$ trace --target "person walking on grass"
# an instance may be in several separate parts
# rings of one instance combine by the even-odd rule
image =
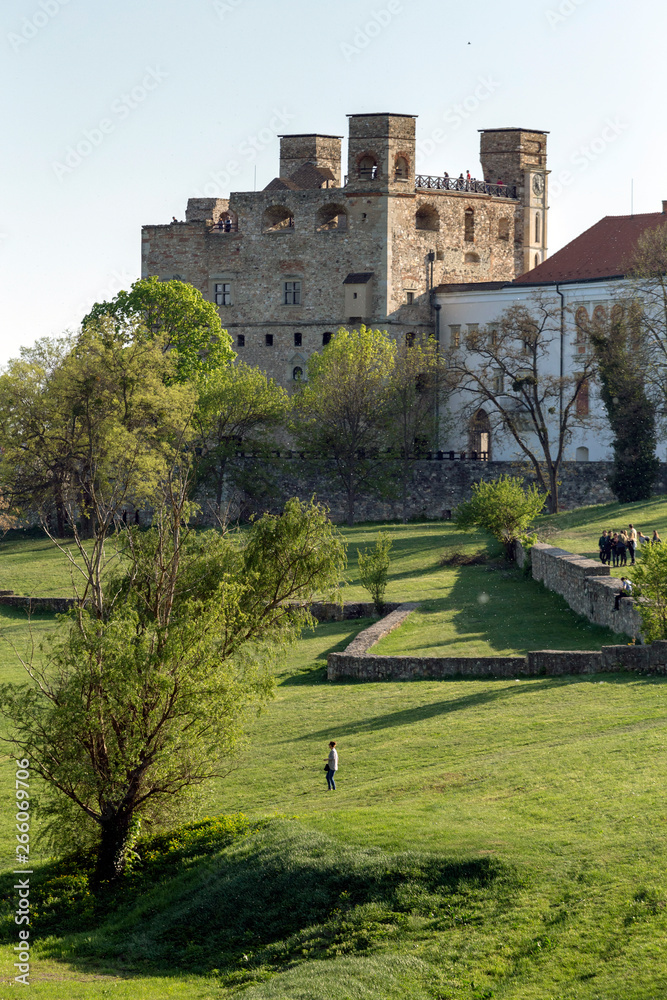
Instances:
[[[335,741],[330,741],[329,746],[330,748],[326,766],[326,773],[328,790],[336,790],[335,779],[335,773],[338,768],[338,756]]]

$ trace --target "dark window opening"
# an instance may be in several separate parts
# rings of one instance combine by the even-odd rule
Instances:
[[[244,347],[245,345],[245,335],[241,334],[240,333],[237,337],[237,346],[240,347]]]
[[[273,334],[266,334],[265,337],[265,345],[271,347],[269,346],[273,346],[274,339]]]
[[[415,340],[415,336],[414,332],[407,332],[406,335],[406,346],[411,347],[414,345]]]
[[[475,228],[474,211],[471,207],[465,210],[464,223],[464,240],[467,242],[474,242],[475,237],[474,232]]]
[[[292,375],[292,379],[295,381],[299,381],[303,379],[303,370],[300,366],[296,366],[293,370]]]
[[[284,284],[284,305],[297,305],[301,304],[301,281],[286,281]]]
[[[414,300],[415,296],[414,292],[410,291],[409,290],[406,294],[406,302],[409,306],[410,305],[414,304]]]
[[[440,221],[438,211],[431,205],[422,205],[417,212],[415,218],[415,226],[417,230],[428,231],[439,231],[440,227]]]
[[[302,333],[300,332],[295,332],[294,335],[294,347],[298,347],[302,346]]]
[[[358,169],[359,178],[371,180],[377,178],[378,174],[378,167],[377,162],[374,156],[370,154],[366,154],[359,162]]]
[[[231,283],[215,283],[215,303],[219,306],[228,306],[232,304],[231,299]]]
[[[322,342],[323,346],[325,346],[329,344],[331,340],[332,336],[332,332],[324,332],[322,336]]]

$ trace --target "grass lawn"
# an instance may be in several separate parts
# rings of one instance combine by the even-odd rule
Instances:
[[[280,673],[275,698],[251,725],[248,742],[229,777],[208,786],[189,808],[192,821],[242,811],[249,821],[238,837],[171,842],[153,854],[144,849],[142,869],[112,911],[93,913],[73,875],[49,873],[38,854],[35,881],[50,879],[48,891],[40,889],[31,993],[42,998],[145,1000],[239,996],[259,1000],[658,1000],[667,995],[667,809],[663,798],[667,770],[667,679],[624,676],[371,684],[326,682],[327,652],[344,648],[367,621],[326,624],[303,638]],[[440,637],[427,635],[428,615],[443,613],[436,602],[460,600],[448,626],[455,646],[464,635],[496,652],[522,650],[529,635],[544,636],[538,610],[547,611],[553,636],[579,636],[581,649],[593,640],[560,615],[561,605],[531,581],[474,566],[458,571],[438,566],[442,550],[459,542],[450,525],[387,526],[396,539],[388,599],[426,601],[421,641],[439,649]],[[378,527],[353,528],[346,599],[359,598],[355,549],[373,539]],[[8,905],[0,1000],[17,995],[10,978],[14,932]],[[329,738],[338,740],[341,766],[335,793],[327,793],[323,769]],[[19,645],[29,639],[22,616],[1,608],[2,621]],[[0,822],[4,858],[13,850],[12,814],[5,807]],[[15,681],[21,676],[7,648],[0,656],[1,679]],[[8,802],[14,767],[5,757],[1,772]],[[478,549],[483,539],[463,536],[465,548]],[[52,620],[45,616],[34,625],[42,635]],[[11,876],[2,887],[12,902]]]
[[[662,538],[667,539],[667,497],[655,497],[650,500],[631,504],[614,503],[580,508],[573,511],[539,517],[535,524],[541,541],[598,559],[598,540],[604,529],[615,531],[627,529],[629,522],[650,538],[654,529],[658,531]]]

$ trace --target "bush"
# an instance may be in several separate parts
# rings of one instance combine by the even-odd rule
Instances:
[[[526,532],[533,519],[540,513],[547,499],[546,494],[540,492],[536,486],[525,487],[521,478],[502,475],[498,480],[480,482],[473,485],[471,499],[459,505],[454,512],[456,527],[466,532],[481,527],[503,544],[506,556],[510,561],[515,559],[515,544]]]
[[[358,562],[361,584],[371,594],[377,613],[382,614],[384,606],[384,595],[386,588],[392,542],[389,536],[383,532],[379,532],[374,549],[365,549],[358,554]]]
[[[667,639],[667,546],[661,544],[645,545],[639,553],[635,566],[630,570],[635,598],[641,598],[636,604],[642,623],[642,635],[645,642]]]

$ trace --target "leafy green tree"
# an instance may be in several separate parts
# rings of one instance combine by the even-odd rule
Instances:
[[[611,318],[594,322],[588,332],[595,349],[601,386],[601,395],[614,436],[614,471],[608,482],[617,499],[622,503],[634,502],[648,499],[652,494],[659,463],[655,453],[657,444],[655,403],[648,397],[646,389],[646,372],[649,366],[642,333],[642,311],[637,302],[618,305],[612,311]]]
[[[130,291],[121,290],[111,301],[95,304],[82,323],[84,329],[91,323],[98,324],[101,319],[110,317],[116,334],[125,342],[159,337],[164,351],[175,351],[177,359],[177,377],[182,380],[205,376],[230,363],[234,357],[229,335],[222,327],[216,306],[204,299],[200,291],[191,284],[177,280],[163,281],[154,276],[134,282]]]
[[[643,545],[634,566],[629,571],[633,584],[633,597],[642,622],[642,635],[645,642],[667,639],[667,546],[662,544]]]
[[[345,566],[345,544],[319,505],[290,500],[281,517],[265,516],[237,543],[218,533],[192,534],[183,525],[188,519],[187,487],[180,479],[169,480],[150,531],[127,530],[122,572],[105,577],[103,601],[93,592],[91,608],[81,606],[64,619],[47,649],[46,663],[25,665],[31,682],[26,686],[3,685],[0,698],[11,725],[11,740],[19,755],[30,757],[32,770],[46,781],[57,832],[72,847],[92,840],[98,850],[94,884],[99,888],[121,877],[130,841],[139,821],[157,822],[192,788],[226,772],[249,711],[270,696],[274,660],[312,620],[307,606],[316,594],[333,595]]]
[[[391,379],[395,363],[396,344],[385,333],[362,326],[357,330],[351,331],[341,328],[321,353],[312,355],[308,362],[308,379],[294,398],[295,420],[292,427],[298,439],[306,449],[329,461],[347,497],[347,523],[353,525],[356,500],[361,492],[378,489],[382,482],[384,473],[379,450],[388,443],[391,423]]]
[[[382,614],[384,607],[384,595],[386,590],[392,541],[387,533],[379,532],[373,549],[366,548],[358,552],[358,562],[361,584],[371,594],[377,614]]]
[[[413,462],[431,448],[437,449],[440,406],[449,388],[449,380],[443,357],[435,338],[431,337],[423,341],[406,342],[397,346],[391,378],[391,402],[393,438],[400,454],[403,520],[407,522],[408,494]]]
[[[260,369],[239,362],[234,365],[223,365],[200,382],[198,403],[194,414],[194,423],[201,456],[198,462],[198,476],[203,483],[213,485],[213,512],[219,525],[225,521],[223,498],[225,478],[229,460],[239,448],[264,449],[271,431],[286,421],[289,405],[289,398],[286,392]]]
[[[525,487],[521,478],[502,475],[496,480],[473,483],[471,499],[460,504],[454,512],[456,527],[466,532],[480,528],[486,531],[503,544],[507,558],[512,561],[515,557],[516,542],[524,535],[534,518],[541,512],[547,499],[545,494],[540,492],[536,485]]]
[[[56,511],[55,533],[62,538],[66,520],[75,534],[95,536],[94,550],[103,549],[105,539],[127,505],[142,506],[182,448],[195,401],[193,388],[175,383],[176,357],[163,351],[161,339],[124,344],[108,333],[108,323],[89,324],[76,341],[41,342],[8,365],[0,381],[0,486],[5,497],[18,511],[37,511],[50,531],[50,513]]]

